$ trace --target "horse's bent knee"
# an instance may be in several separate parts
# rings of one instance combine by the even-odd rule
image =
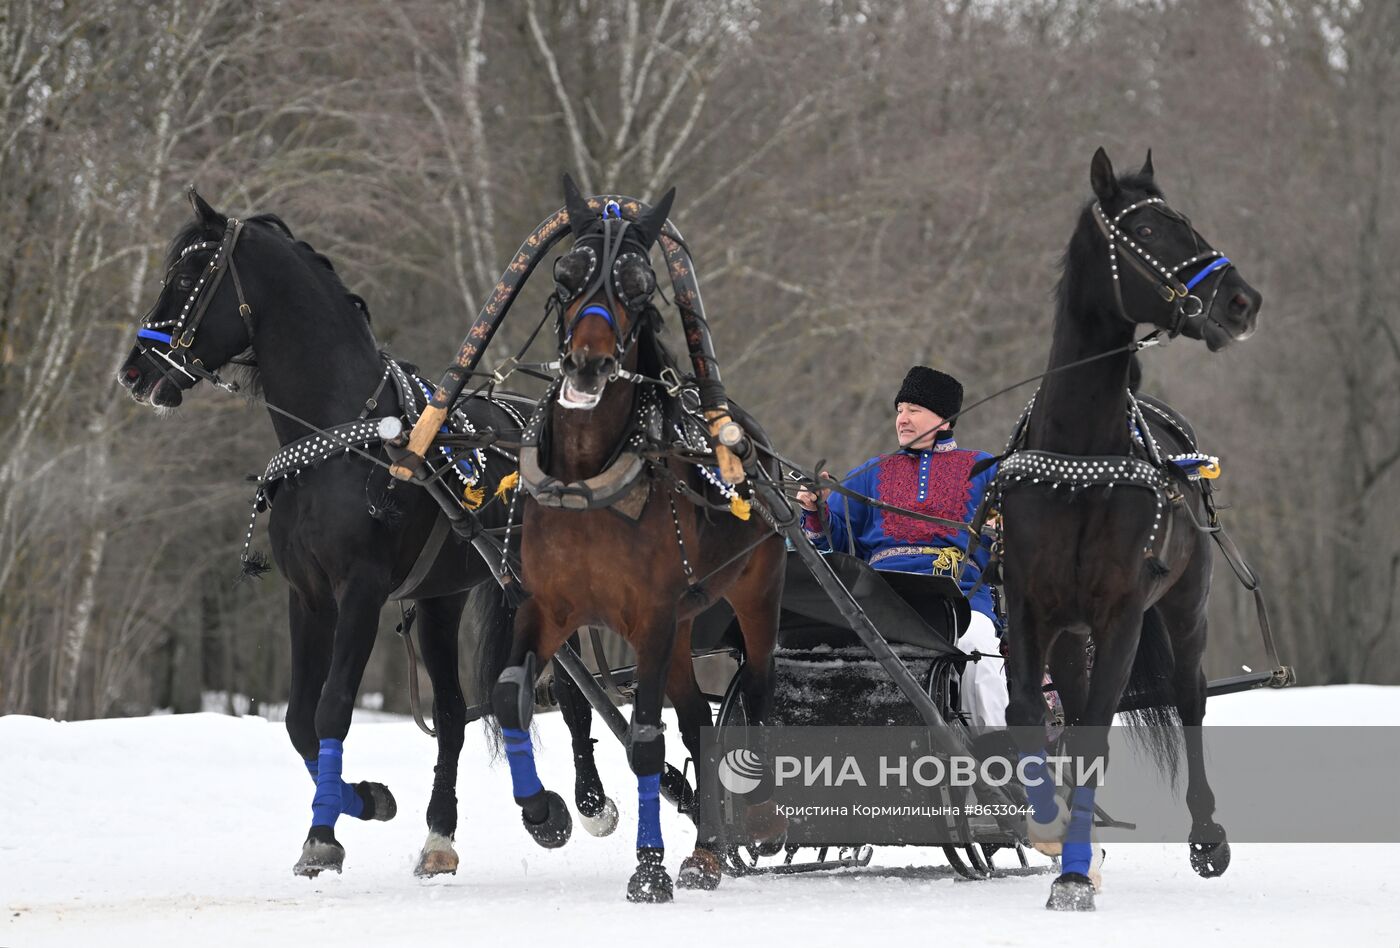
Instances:
[[[523,731],[528,729],[533,715],[534,705],[534,683],[536,675],[536,660],[533,652],[527,652],[523,664],[506,668],[500,675],[492,692],[492,703],[493,711],[501,727]]]

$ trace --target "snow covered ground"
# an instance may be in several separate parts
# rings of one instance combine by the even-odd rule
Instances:
[[[716,893],[679,892],[670,906],[631,906],[622,897],[633,865],[634,785],[620,746],[606,739],[599,744],[599,763],[624,820],[616,835],[599,841],[580,832],[563,851],[537,849],[521,829],[505,764],[487,766],[479,727],[470,729],[459,790],[463,816],[456,843],[464,861],[458,875],[424,882],[413,877],[435,748],[409,721],[358,723],[346,743],[346,777],[388,782],[400,802],[398,819],[386,824],[342,819],[336,833],[348,851],[345,873],[308,881],[290,873],[309,822],[312,787],[281,726],[259,719],[204,714],[71,723],[12,716],[0,719],[0,945],[298,945],[499,944],[510,937],[559,946],[645,942],[659,946],[870,943],[889,944],[1043,945],[1070,940],[1107,945],[1400,944],[1400,846],[1237,845],[1226,876],[1202,881],[1188,867],[1185,846],[1120,845],[1110,850],[1097,914],[1055,916],[1042,910],[1051,876],[955,882],[934,850],[883,849],[867,870],[782,878],[727,879]],[[1400,725],[1400,688],[1347,686],[1245,694],[1211,701],[1210,720],[1217,724],[1308,723]],[[540,770],[546,784],[572,797],[567,735],[556,714],[541,719]],[[662,811],[672,872],[693,841],[693,831],[676,813]]]

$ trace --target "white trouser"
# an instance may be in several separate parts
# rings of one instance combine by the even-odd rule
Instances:
[[[970,715],[974,734],[1006,727],[1006,710],[1009,699],[1003,659],[1000,655],[1000,644],[991,619],[983,613],[973,610],[967,630],[957,639],[956,646],[965,652],[979,651],[983,656],[977,661],[968,663],[961,677],[961,694],[962,710]]]

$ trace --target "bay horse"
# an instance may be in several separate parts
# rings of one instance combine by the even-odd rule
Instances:
[[[1172,703],[1183,729],[1187,760],[1191,866],[1204,878],[1221,874],[1230,860],[1225,831],[1214,819],[1215,800],[1206,777],[1200,731],[1206,704],[1205,650],[1212,555],[1207,534],[1194,525],[1207,520],[1202,494],[1164,468],[1135,456],[1129,394],[1134,330],[1142,323],[1204,342],[1212,353],[1252,335],[1262,297],[1162,196],[1149,154],[1140,172],[1119,178],[1101,147],[1091,161],[1090,182],[1096,199],[1082,210],[1064,258],[1046,378],[1033,402],[1019,450],[1002,463],[998,476],[1003,522],[1003,573],[1011,653],[1009,723],[1020,751],[1031,805],[1030,837],[1044,851],[1061,851],[1063,873],[1054,881],[1047,909],[1088,910],[1094,907],[1097,846],[1090,839],[1096,785],[1074,787],[1070,803],[1057,797],[1045,769],[1043,674],[1048,663],[1069,723],[1067,754],[1107,760],[1107,730],[1131,680],[1151,684]],[[1174,774],[1178,736],[1150,745],[1160,766]]]
[[[136,344],[119,371],[119,381],[137,401],[170,412],[197,383],[249,352],[281,449],[271,465],[288,476],[261,485],[260,501],[271,504],[269,531],[274,562],[288,582],[292,669],[285,727],[314,782],[311,825],[294,872],[307,877],[342,868],[345,852],[333,833],[339,816],[387,821],[398,807],[384,784],[343,781],[343,755],[355,698],[378,631],[381,609],[391,597],[416,601],[422,658],[432,684],[438,754],[427,814],[428,834],[414,870],[420,877],[455,871],[460,859],[452,846],[458,818],[456,786],[467,712],[458,672],[458,629],[466,607],[479,631],[500,628],[494,564],[440,523],[440,508],[425,490],[395,490],[375,428],[381,418],[409,413],[415,380],[377,346],[364,301],[348,291],[331,265],[272,214],[232,220],[189,189],[195,217],[171,240],[161,294],[138,328]],[[575,740],[576,802],[590,830],[602,835],[616,822],[615,807],[604,796],[593,759],[589,708],[565,675],[554,686]],[[475,516],[485,528],[505,525],[505,501],[494,496],[499,480],[516,469],[515,459],[503,452],[483,451],[470,462],[482,503]],[[459,405],[467,423],[517,439],[523,416],[505,399],[473,398]]]
[[[637,867],[627,886],[628,901],[655,903],[673,900],[672,881],[665,867],[658,798],[664,760],[663,692],[673,703],[687,750],[699,762],[701,729],[712,724],[711,708],[696,683],[691,657],[691,619],[723,597],[740,620],[745,656],[740,685],[756,722],[768,716],[784,566],[784,541],[758,518],[739,520],[726,505],[704,503],[708,488],[697,466],[670,458],[639,463],[642,448],[670,442],[661,430],[648,431],[648,399],[663,399],[660,381],[672,367],[658,337],[660,315],[650,300],[657,283],[648,255],[667,219],[675,189],[633,223],[622,218],[615,202],[593,211],[566,174],[563,182],[573,246],[555,262],[559,375],[525,434],[521,457],[523,496],[520,551],[525,596],[515,613],[510,651],[478,665],[483,687],[493,687],[493,702],[525,828],[542,847],[562,846],[569,836],[569,811],[537,778],[530,733],[530,693],[537,674],[574,629],[587,625],[608,625],[637,651],[637,689],[629,732],[628,759],[638,781]],[[719,882],[718,838],[707,800],[707,780],[697,780],[697,847],[681,864],[677,882],[683,888],[713,889]],[[758,832],[770,841],[780,831],[772,818]]]

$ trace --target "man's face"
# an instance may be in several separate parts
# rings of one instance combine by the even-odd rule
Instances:
[[[896,430],[898,442],[902,448],[921,450],[931,447],[934,442],[938,431],[949,427],[942,417],[922,406],[906,402],[898,402],[896,412]]]

